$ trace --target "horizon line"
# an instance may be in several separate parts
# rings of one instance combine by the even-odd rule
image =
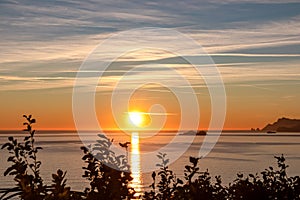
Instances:
[[[251,128],[247,129],[221,129],[223,130],[213,129],[210,130],[206,129],[196,129],[198,130],[192,129],[180,129],[182,130],[174,129],[163,129],[165,130],[150,129],[140,130],[142,129],[136,130],[138,129],[128,129],[124,130],[116,129],[112,129],[94,130],[85,130],[67,129],[38,129],[40,130],[35,129],[36,132],[43,132],[47,131],[52,132],[91,132],[121,132],[128,131],[135,132],[133,131],[149,132],[153,131],[164,132],[173,132],[192,131],[206,131],[219,132],[219,131],[223,132],[234,131],[232,132],[243,131],[251,131]],[[22,129],[0,129],[0,132],[10,131],[9,132],[15,131],[24,132],[24,130]]]

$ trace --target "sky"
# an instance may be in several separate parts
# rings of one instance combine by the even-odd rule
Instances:
[[[198,42],[215,63],[223,81],[226,93],[226,114],[224,129],[240,129],[261,128],[281,117],[300,118],[300,3],[296,0],[255,0],[169,1],[74,1],[68,0],[64,1],[46,0],[39,1],[27,0],[1,0],[0,5],[0,101],[1,111],[0,130],[21,129],[23,120],[22,114],[32,114],[37,120],[36,129],[75,129],[72,110],[72,95],[77,72],[84,61],[99,44],[115,34],[133,29],[149,27],[165,28],[178,31]],[[104,129],[116,129],[116,120],[126,127],[127,120],[123,112],[114,119],[111,109],[111,95],[116,83],[130,67],[155,61],[156,65],[152,65],[149,70],[169,81],[174,81],[174,76],[170,76],[170,68],[174,68],[184,74],[190,82],[199,101],[200,129],[206,129],[211,119],[211,104],[209,92],[200,76],[195,79],[193,70],[189,70],[189,64],[181,61],[179,56],[159,50],[141,50],[122,55],[98,83],[95,99],[95,108],[99,123]],[[171,91],[159,84],[147,84],[135,91],[129,103],[130,109],[148,112],[152,105],[161,103],[166,111],[164,129],[178,128],[181,115],[178,101]],[[136,80],[135,84],[143,84],[147,78]],[[187,49],[187,56],[193,56],[197,53]],[[178,43],[178,48],[185,49],[185,43]],[[116,43],[115,49],[122,48],[123,43]],[[107,49],[108,53],[114,49]],[[144,74],[140,72],[140,78]],[[180,84],[175,86],[181,88]]]

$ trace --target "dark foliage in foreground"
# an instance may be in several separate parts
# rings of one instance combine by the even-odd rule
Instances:
[[[185,181],[179,180],[167,166],[168,161],[165,154],[159,154],[157,158],[161,159],[161,164],[157,165],[161,168],[157,174],[160,178],[158,183],[156,183],[156,172],[152,173],[153,182],[150,186],[152,191],[145,193],[143,198],[149,200],[163,200],[167,199],[178,200],[197,200],[201,199],[208,200],[217,200],[228,199],[236,200],[240,199],[247,200],[251,200],[255,199],[260,200],[276,199],[280,200],[284,199],[289,200],[296,199],[300,199],[300,180],[299,176],[292,177],[288,177],[286,173],[286,168],[288,167],[285,163],[285,159],[283,155],[276,157],[278,166],[276,171],[272,166],[258,174],[250,174],[246,177],[242,174],[237,174],[237,178],[231,183],[227,187],[222,185],[221,178],[220,176],[216,176],[214,182],[208,171],[200,172],[197,166],[199,158],[190,157],[190,161],[191,165],[186,165],[184,171]]]
[[[13,176],[17,186],[13,188],[6,188],[0,189],[0,199],[4,200],[12,198],[16,196],[23,200],[79,200],[84,199],[88,200],[109,199],[115,200],[132,198],[135,192],[129,185],[132,178],[125,156],[116,156],[109,148],[111,144],[111,141],[103,135],[99,135],[98,143],[89,146],[88,148],[82,147],[84,155],[82,159],[88,166],[83,167],[84,171],[83,177],[90,181],[90,188],[86,188],[83,192],[71,191],[70,187],[66,187],[66,181],[65,177],[66,173],[59,169],[56,174],[52,174],[53,181],[53,185],[45,185],[40,174],[41,161],[37,160],[37,154],[41,147],[35,147],[35,143],[34,136],[36,131],[32,129],[32,125],[37,121],[30,116],[23,115],[26,119],[24,131],[29,135],[24,137],[24,141],[20,142],[12,136],[7,139],[10,141],[3,145],[1,149],[7,149],[11,155],[7,160],[13,164],[4,172],[4,176],[9,175]],[[96,155],[97,159],[92,155]]]
[[[104,135],[98,135],[101,139],[95,144],[88,147],[81,147],[84,153],[83,160],[87,163],[87,167],[83,167],[84,171],[83,177],[87,178],[90,182],[90,188],[86,188],[84,192],[84,197],[89,200],[108,199],[128,199],[132,198],[135,193],[134,189],[129,186],[129,184],[132,179],[129,166],[127,162],[127,158],[123,155],[117,157],[114,152],[109,149],[112,143]]]
[[[40,174],[40,170],[41,163],[37,158],[37,154],[41,147],[36,147],[34,137],[36,131],[32,129],[32,125],[37,121],[30,116],[23,115],[26,119],[25,125],[28,135],[24,137],[24,141],[20,142],[16,139],[12,137],[7,138],[10,141],[3,145],[1,149],[7,149],[11,155],[8,157],[7,161],[13,163],[3,174],[13,176],[17,187],[0,189],[0,199],[3,200],[15,197],[24,200],[98,200],[104,199],[106,200],[133,199],[135,193],[134,189],[129,186],[132,179],[126,155],[117,156],[110,148],[112,141],[102,135],[98,135],[99,139],[96,144],[81,148],[84,154],[82,159],[86,164],[83,175],[90,183],[90,187],[81,192],[71,190],[70,187],[66,187],[66,181],[65,177],[66,173],[59,169],[55,174],[52,174],[52,185],[45,185]],[[203,199],[207,200],[216,199],[216,200],[229,199],[235,200],[240,199],[255,199],[259,200],[270,199],[286,199],[290,200],[295,199],[300,199],[300,180],[299,176],[291,177],[287,176],[286,171],[287,167],[284,156],[275,156],[278,165],[276,169],[270,167],[259,174],[245,176],[242,174],[237,174],[237,178],[227,186],[222,186],[221,177],[217,175],[213,181],[208,171],[201,172],[198,166],[199,158],[190,157],[190,165],[186,165],[184,171],[184,180],[179,179],[168,167],[169,160],[166,158],[166,154],[160,153],[158,156],[162,163],[156,165],[161,169],[152,173],[153,182],[150,186],[150,191],[144,193],[141,198],[147,200],[194,200]]]

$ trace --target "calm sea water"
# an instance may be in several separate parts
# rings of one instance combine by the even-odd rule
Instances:
[[[275,134],[255,133],[227,133],[222,133],[222,134],[211,152],[204,158],[200,160],[200,166],[202,171],[208,169],[212,176],[221,175],[224,184],[227,184],[235,179],[237,173],[251,173],[260,172],[271,165],[276,166],[276,161],[273,156],[284,154],[290,167],[288,169],[288,174],[292,176],[300,174],[300,133],[280,133]],[[82,190],[88,186],[88,182],[82,177],[84,163],[81,159],[82,155],[80,148],[83,144],[76,132],[37,132],[36,137],[37,145],[42,146],[44,149],[39,152],[38,156],[42,163],[41,172],[47,183],[51,183],[51,174],[56,172],[57,169],[67,170],[67,184],[75,190]],[[149,138],[140,138],[138,148],[132,149],[132,151],[143,152],[157,151],[171,141],[175,133],[162,133]],[[170,165],[170,168],[176,172],[177,176],[182,177],[183,173],[184,167],[188,162],[190,156],[197,156],[203,141],[204,136],[197,136],[187,151],[175,162]],[[141,184],[141,188],[148,187],[151,183],[151,172],[145,173],[139,171],[142,165],[148,164],[138,158],[133,157],[134,173],[136,181],[135,185]],[[0,165],[0,188],[4,187],[8,187],[13,185],[12,177],[4,177],[3,173],[10,164],[6,162],[8,155],[7,150],[1,150]],[[107,136],[114,139],[116,146],[120,142],[132,141],[130,136],[124,135],[120,133],[108,133]],[[21,139],[25,134],[18,132],[2,132],[0,135],[0,145],[4,144],[7,140],[7,136],[14,136]],[[178,144],[171,150],[175,153],[181,151],[181,141],[176,141]],[[90,139],[95,138],[93,133],[88,133]]]

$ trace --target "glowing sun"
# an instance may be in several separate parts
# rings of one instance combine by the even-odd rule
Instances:
[[[129,118],[132,123],[136,126],[141,126],[143,124],[144,118],[143,113],[139,112],[129,112]]]

